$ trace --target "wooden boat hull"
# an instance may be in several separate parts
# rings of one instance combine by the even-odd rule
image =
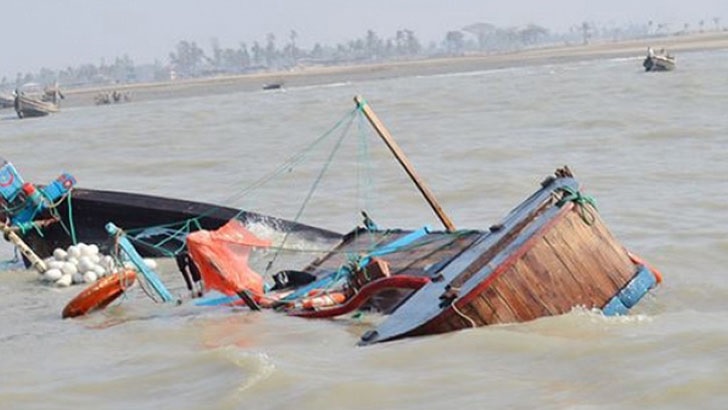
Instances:
[[[184,222],[194,220],[190,225],[190,230],[203,229],[215,229],[223,225],[232,218],[237,218],[247,223],[263,223],[282,231],[291,232],[314,238],[339,239],[341,235],[334,232],[286,220],[233,208],[198,202],[133,193],[78,188],[74,188],[70,198],[60,203],[56,209],[61,221],[45,226],[40,233],[33,230],[28,231],[22,239],[42,258],[50,256],[55,248],[66,248],[72,244],[71,229],[75,235],[77,242],[93,243],[107,249],[113,244],[104,227],[110,221],[136,237],[135,245],[142,256],[149,257],[170,256],[184,247],[185,237],[183,231],[170,241],[170,234]],[[37,219],[43,219],[51,217],[46,213]]]
[[[635,265],[628,253],[615,239],[608,230],[592,205],[576,202],[557,203],[564,192],[578,192],[578,185],[572,177],[555,179],[514,210],[506,220],[475,240],[472,245],[450,261],[441,270],[428,272],[432,282],[417,291],[391,314],[378,328],[365,334],[360,343],[365,345],[412,336],[428,335],[487,325],[528,321],[541,317],[566,313],[578,306],[590,309],[602,309],[610,305],[640,272],[640,266]]]
[[[57,105],[50,102],[41,101],[20,95],[15,98],[15,109],[19,118],[39,117],[48,115],[52,113],[60,112]]]

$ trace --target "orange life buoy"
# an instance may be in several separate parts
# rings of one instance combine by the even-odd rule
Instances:
[[[97,281],[86,288],[68,303],[63,310],[62,314],[62,318],[77,317],[88,313],[94,310],[102,309],[121,295],[128,287],[132,285],[136,277],[135,271],[129,269],[109,275]]]
[[[655,278],[657,285],[662,283],[663,276],[661,272],[655,268],[635,254],[629,251],[626,251],[631,261],[635,264],[639,264],[643,265],[652,272]]]

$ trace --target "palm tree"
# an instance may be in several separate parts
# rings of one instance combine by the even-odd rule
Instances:
[[[588,44],[589,40],[591,36],[589,23],[585,21],[586,22],[583,22],[581,27],[583,38],[583,43],[584,45]]]
[[[296,40],[298,36],[297,32],[295,30],[291,30],[289,34],[291,53],[292,64],[295,65],[297,56]]]
[[[268,33],[266,37],[267,44],[265,50],[266,65],[269,69],[271,67],[275,59],[276,54],[275,37],[274,33]]]
[[[445,46],[449,54],[453,55],[462,53],[464,46],[464,36],[462,32],[458,31],[447,31],[445,39]]]
[[[480,50],[485,50],[487,46],[488,38],[493,36],[498,29],[493,25],[488,23],[475,23],[462,28],[462,31],[472,34],[477,37],[478,46]]]

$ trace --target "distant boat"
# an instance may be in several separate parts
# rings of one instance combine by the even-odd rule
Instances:
[[[262,88],[264,89],[262,90],[272,90],[281,89],[283,85],[283,83],[282,82],[278,82],[276,83],[264,84]]]
[[[46,116],[51,113],[55,113],[60,111],[58,105],[54,103],[45,101],[22,95],[15,96],[14,104],[15,110],[19,118],[25,118]]]
[[[0,108],[10,108],[14,106],[14,96],[7,94],[0,94]]]
[[[676,61],[675,57],[666,52],[664,49],[661,49],[659,53],[655,53],[652,48],[648,48],[648,54],[643,62],[643,66],[646,72],[657,71],[671,71],[675,69]]]
[[[37,84],[33,83],[28,83],[15,90],[14,107],[19,118],[25,118],[46,116],[51,113],[55,113],[60,111],[59,103],[64,97],[57,85],[50,87],[41,90]]]
[[[127,102],[131,100],[130,96],[128,92],[121,92],[117,90],[115,90],[108,92],[101,92],[95,96],[94,101],[96,105],[103,105],[119,103],[123,102]]]

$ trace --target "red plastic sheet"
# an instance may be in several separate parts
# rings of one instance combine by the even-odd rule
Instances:
[[[244,226],[240,221],[233,219],[215,231],[200,230],[187,235],[187,243],[190,256],[199,269],[206,290],[216,290],[224,294],[231,296],[242,290],[246,290],[256,295],[262,295],[264,283],[262,276],[249,267],[249,256],[252,249],[258,247],[269,247],[272,242],[257,237]]]

